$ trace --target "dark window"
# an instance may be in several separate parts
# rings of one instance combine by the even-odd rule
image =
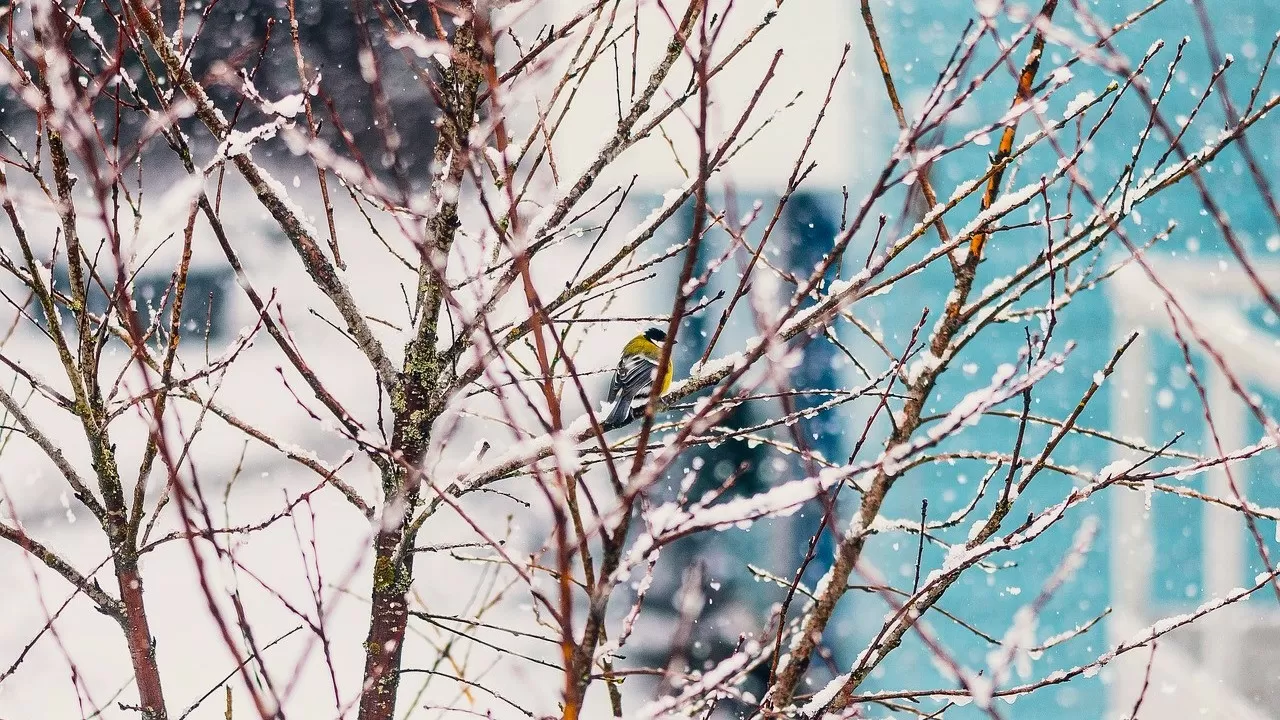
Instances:
[[[226,331],[223,315],[225,311],[225,295],[230,286],[231,271],[222,269],[193,269],[188,272],[183,304],[180,336],[184,338],[204,338],[207,325],[211,342],[223,339]],[[167,329],[171,321],[173,294],[171,287],[173,274],[155,272],[151,273],[143,272],[136,277],[132,290],[139,321],[146,328],[155,320],[155,311],[163,311],[162,325]],[[90,278],[88,282],[87,303],[92,314],[101,315],[106,311],[109,299],[97,281]],[[70,284],[66,264],[59,264],[53,271],[53,286],[61,293],[70,295]],[[36,317],[43,319],[43,314],[37,310]],[[112,284],[104,277],[104,281],[112,288]],[[63,322],[68,318],[64,313]]]

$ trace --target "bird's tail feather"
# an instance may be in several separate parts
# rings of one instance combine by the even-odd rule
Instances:
[[[605,430],[612,430],[620,428],[629,423],[632,418],[631,398],[624,395],[618,397],[614,403],[609,413],[602,422],[602,424]]]

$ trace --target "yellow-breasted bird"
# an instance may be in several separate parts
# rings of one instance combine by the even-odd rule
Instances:
[[[610,430],[622,427],[643,412],[651,393],[661,357],[662,345],[667,339],[666,332],[657,328],[651,328],[629,340],[625,346],[611,382],[606,402],[613,404],[603,423],[605,429]],[[670,362],[659,384],[659,397],[666,392],[672,381],[672,366]]]

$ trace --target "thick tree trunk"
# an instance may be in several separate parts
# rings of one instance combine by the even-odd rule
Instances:
[[[473,15],[473,2],[461,0],[455,16],[463,20],[451,40],[454,50],[453,64],[441,73],[442,114],[434,157],[441,174],[433,186],[434,193],[452,189],[453,199],[441,200],[440,208],[426,223],[427,235],[419,271],[418,303],[420,315],[414,338],[406,346],[404,366],[400,373],[401,395],[390,398],[394,416],[391,443],[391,468],[383,471],[383,515],[375,547],[369,631],[365,642],[366,660],[358,720],[394,720],[407,618],[407,594],[412,584],[414,530],[412,526],[422,484],[421,461],[428,447],[431,427],[448,400],[441,396],[443,368],[437,355],[437,324],[446,291],[441,271],[435,264],[448,258],[458,225],[456,192],[468,166],[468,136],[476,121],[481,65],[492,65],[491,40],[486,52],[478,46],[475,27],[478,22],[487,25],[487,17]]]
[[[134,561],[116,559],[116,575],[120,587],[121,603],[124,613],[121,623],[127,642],[139,697],[139,706],[145,720],[167,720],[168,716],[163,694],[154,644],[143,599],[144,595],[142,580]]]
[[[395,568],[404,527],[379,532],[375,544],[370,623],[365,645],[366,663],[359,712],[359,720],[392,720],[394,713],[398,691],[401,657],[407,622],[407,605],[406,594],[411,582],[412,567],[411,562]]]

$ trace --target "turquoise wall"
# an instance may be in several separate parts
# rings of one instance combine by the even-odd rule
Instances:
[[[1108,558],[1109,507],[1105,495],[1083,505],[1033,544],[997,561],[1012,564],[990,573],[968,572],[939,605],[991,636],[1002,637],[1015,611],[1032,601],[1061,560],[1083,518],[1094,516],[1103,522],[1093,550],[1073,580],[1056,594],[1040,618],[1039,639],[1085,624],[1105,611],[1111,598]],[[817,503],[794,520],[769,522],[685,544],[682,553],[709,561],[720,607],[742,606],[761,616],[782,594],[743,568],[747,561],[789,576],[822,512]],[[872,4],[904,99],[928,90],[974,8],[969,0],[899,0]],[[1059,317],[1052,348],[1060,351],[1069,339],[1077,343],[1064,372],[1052,375],[1035,389],[1032,413],[1065,418],[1113,352],[1113,311],[1103,290],[1082,294]],[[1193,6],[1183,0],[1170,0],[1116,41],[1134,63],[1158,37],[1167,45],[1150,67],[1157,89],[1183,35],[1192,37],[1163,111],[1171,119],[1191,112],[1211,71]],[[1157,497],[1152,508],[1157,552],[1149,595],[1164,611],[1179,612],[1201,603],[1200,507],[1175,497]],[[1175,220],[1180,228],[1158,253],[1201,260],[1209,273],[1227,255],[1215,224],[1201,212],[1195,187],[1187,182],[1141,207],[1123,228],[1140,243]],[[1209,453],[1199,401],[1175,342],[1155,336],[1151,383],[1153,443],[1184,433],[1178,448]],[[1280,0],[1211,2],[1220,48],[1237,59],[1227,78],[1236,105],[1242,108],[1280,21]],[[838,228],[843,198],[838,187],[817,187],[798,194],[787,209],[771,260],[807,274]],[[1040,332],[1039,320],[991,326],[953,362],[931,398],[925,413],[944,412],[967,393],[987,384],[998,364],[1015,361],[1029,331]],[[1228,150],[1205,172],[1252,257],[1272,260],[1280,248],[1280,230],[1264,207],[1237,150]],[[918,518],[922,499],[928,499],[930,519],[942,518],[964,506],[989,466],[972,460],[917,468],[897,484],[883,510],[889,517]],[[891,294],[859,302],[853,311],[900,350],[925,307],[932,308],[931,327],[952,284],[945,262],[897,284]],[[1149,115],[1135,94],[1124,99],[1079,166],[1096,189],[1108,187],[1124,166]],[[1006,715],[1031,718],[1101,718],[1106,704],[1102,675],[1021,697]],[[838,671],[847,670],[883,621],[887,605],[874,595],[851,592],[826,634]],[[950,687],[914,634],[864,685],[865,690]],[[873,160],[847,172],[853,205],[866,190],[896,137],[875,135],[872,128],[894,126],[887,103],[879,93],[859,100],[869,122],[849,130],[863,135]],[[1044,247],[1043,227],[996,234],[979,271],[977,289],[1034,258]],[[762,469],[741,482],[744,493],[797,476],[795,457],[773,462],[776,452],[727,443],[699,455],[726,468],[748,460]],[[847,456],[870,406],[854,403],[804,427],[816,448],[832,460]],[[952,142],[966,131],[1003,115],[1012,97],[1013,81],[1001,70],[980,88],[966,113],[931,142]],[[866,557],[898,587],[911,588],[916,552],[915,536],[885,535],[871,541]],[[1091,632],[1059,645],[1035,661],[1032,679],[1092,661],[1106,651],[1105,621]],[[827,348],[814,348],[797,371],[797,386],[858,385],[850,364]],[[933,629],[968,668],[985,668],[991,644],[934,612],[929,618]],[[1017,423],[992,418],[947,443],[944,448],[1012,451]],[[941,197],[986,165],[989,148],[974,146],[951,155],[932,175]],[[1007,525],[1062,499],[1073,480],[1045,471],[1018,501]],[[1055,462],[1097,471],[1111,461],[1111,448],[1101,441],[1071,436],[1052,455]],[[1252,500],[1280,506],[1279,462],[1273,454],[1242,466]],[[849,254],[844,275],[858,271],[874,235],[875,212],[888,213],[890,230],[902,221],[905,197],[898,190],[880,203]],[[1073,67],[1074,79],[1052,98],[1048,115],[1056,118],[1079,91],[1102,91],[1112,77],[1082,64]],[[1273,183],[1280,179],[1273,152],[1280,139],[1280,124],[1265,120],[1250,132],[1252,147]],[[1221,130],[1225,115],[1216,97],[1210,97],[1184,142],[1193,150]],[[1114,386],[1107,383],[1080,419],[1080,425],[1107,430]],[[1046,145],[1018,165],[1017,186],[1052,170],[1057,158]],[[1137,3],[1093,2],[1092,11],[1111,24],[1140,7]],[[694,339],[714,326],[723,304],[704,317],[690,319],[682,332]],[[749,313],[738,313],[728,328],[729,339],[756,335]],[[1262,329],[1274,328],[1276,320],[1255,303],[1239,308]],[[769,209],[781,188],[762,188],[754,195],[739,189],[739,207],[761,198]],[[1036,453],[1050,435],[1044,426],[1030,426],[1023,446]],[[756,403],[731,422],[745,425],[778,410]],[[855,67],[874,68],[864,36],[854,37]],[[1050,45],[1042,78],[1068,58],[1067,50]],[[805,577],[814,581],[830,562],[829,539]],[[703,263],[723,250],[728,239],[713,234],[703,246]],[[926,545],[923,572],[939,566],[945,551]],[[1142,156],[1146,166],[1166,148],[1154,134]],[[995,57],[990,42],[983,42],[972,67],[983,68]],[[687,237],[688,215],[666,229],[670,241]],[[871,348],[844,322],[840,334],[853,348]],[[738,271],[732,263],[715,286],[732,290]],[[693,341],[680,345],[686,367],[703,348]],[[976,209],[976,198],[954,213],[953,230]],[[948,719],[986,716],[971,706],[948,711]],[[1113,242],[1099,256],[1103,264],[1122,256],[1123,247]],[[1272,552],[1278,552],[1273,524],[1263,523],[1262,531]],[[1254,551],[1248,551],[1247,579],[1262,569]],[[1058,22],[1079,33],[1065,2]],[[942,537],[963,543],[968,522]],[[1061,188],[1052,195],[1056,215],[1067,205]],[[986,516],[996,493],[990,493],[973,517]],[[1044,304],[1048,288],[1018,305]],[[868,350],[869,365],[882,370],[886,363]],[[1012,213],[1011,223],[1029,220],[1027,208]],[[1262,95],[1276,93],[1278,67]],[[847,496],[842,518],[847,519],[857,501]],[[1083,200],[1076,192],[1074,212],[1083,219]],[[823,663],[814,662],[813,676],[822,681]],[[1008,38],[1016,29],[1005,22],[1001,34]],[[862,85],[879,90],[879,76]],[[1028,118],[1018,136],[1036,127]],[[1202,476],[1186,482],[1202,490]]]

